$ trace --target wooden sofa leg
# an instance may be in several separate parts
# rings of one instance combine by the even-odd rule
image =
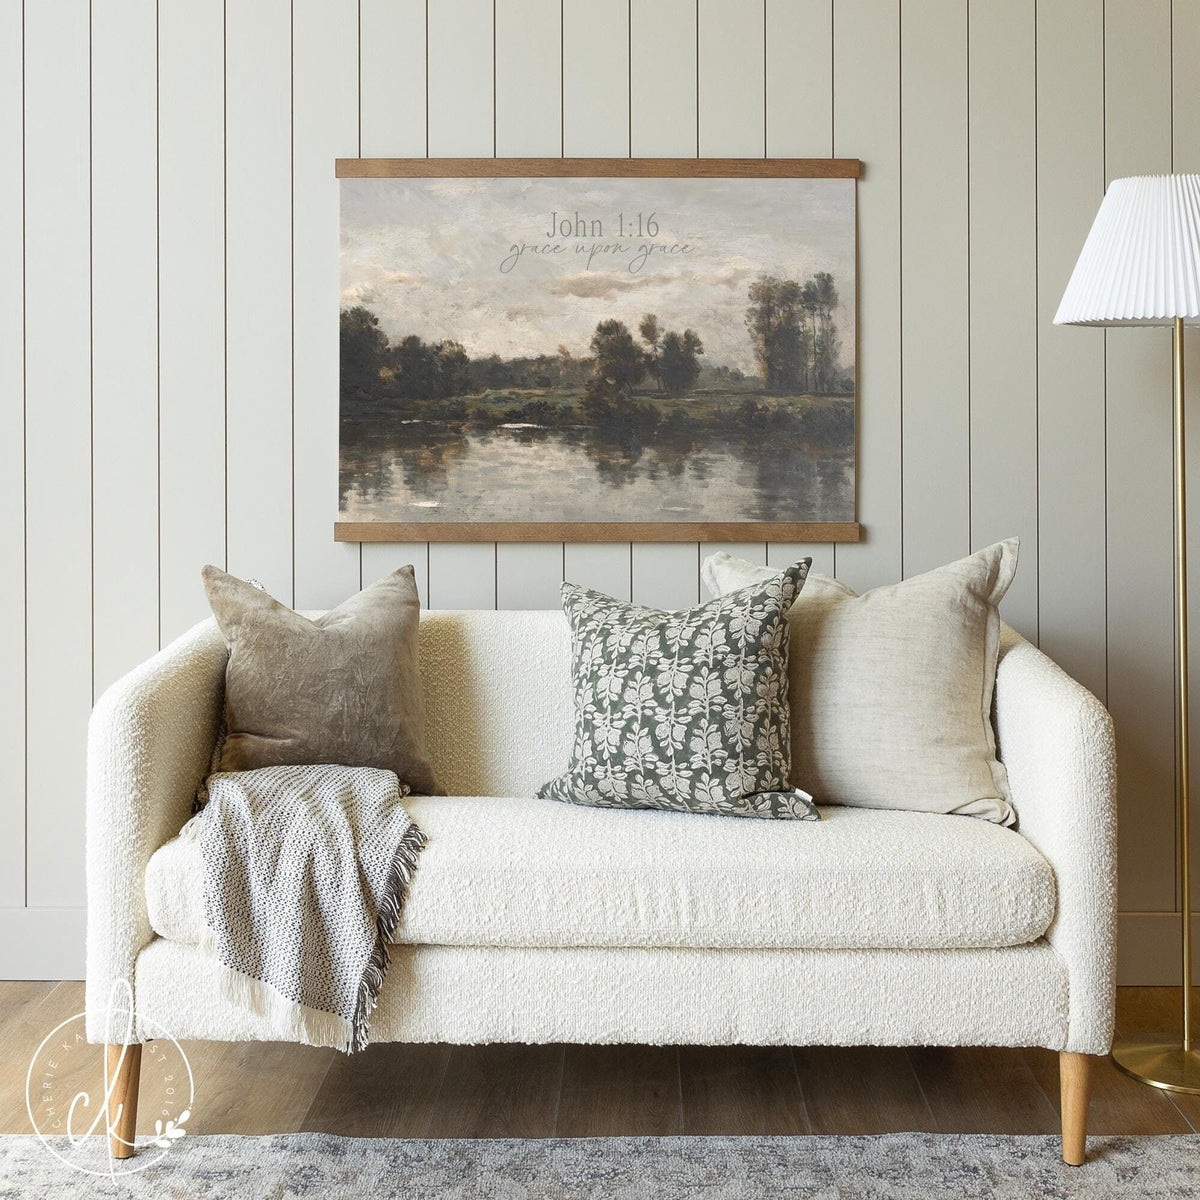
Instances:
[[[110,1141],[112,1157],[118,1159],[130,1158],[134,1153],[134,1147],[142,1049],[140,1043],[126,1046],[109,1044],[107,1048],[107,1078],[110,1089],[108,1112],[109,1126],[112,1131]]]
[[[1060,1079],[1062,1146],[1062,1156],[1065,1163],[1075,1166],[1082,1165],[1086,1157],[1086,1138],[1091,1058],[1088,1054],[1060,1052]]]

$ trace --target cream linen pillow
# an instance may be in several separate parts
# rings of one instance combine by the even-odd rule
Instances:
[[[1004,767],[997,759],[991,712],[1000,636],[999,604],[1016,570],[1018,542],[1014,537],[933,571],[860,595],[828,576],[810,575],[803,594],[789,612],[792,782],[810,792],[819,803],[972,815],[1009,826],[1016,823]],[[715,596],[757,583],[779,572],[719,553],[703,562],[702,581]]]

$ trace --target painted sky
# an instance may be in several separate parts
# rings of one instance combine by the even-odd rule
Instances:
[[[643,313],[655,312],[663,329],[693,328],[704,342],[706,360],[757,372],[745,321],[748,284],[762,272],[802,280],[821,270],[833,274],[841,302],[835,317],[841,335],[843,364],[854,359],[854,181],[791,179],[520,179],[346,179],[341,181],[341,304],[368,306],[392,339],[414,333],[429,341],[457,340],[473,358],[494,353],[506,358],[555,352],[561,344],[582,356],[599,320],[622,319],[634,332]],[[571,224],[570,234],[549,236],[552,212]],[[646,236],[651,213],[658,233]]]

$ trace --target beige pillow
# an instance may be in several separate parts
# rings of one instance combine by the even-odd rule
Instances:
[[[793,784],[805,788],[820,803],[973,815],[1006,825],[1016,824],[1006,773],[997,756],[991,712],[1000,636],[998,606],[1016,571],[1018,540],[1009,538],[954,563],[859,596],[838,581],[814,574],[791,611],[790,688]],[[702,573],[706,586],[719,596],[778,573],[720,552],[703,562]]]
[[[440,794],[425,749],[425,713],[418,662],[419,600],[412,566],[402,567],[321,616],[311,620],[280,603],[264,591],[211,565],[201,572],[209,603],[230,651],[226,674],[225,737],[218,770],[231,771],[292,764],[332,764],[388,768],[417,793]]]

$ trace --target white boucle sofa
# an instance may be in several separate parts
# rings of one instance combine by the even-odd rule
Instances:
[[[422,617],[421,650],[432,762],[449,795],[406,801],[429,840],[411,891],[371,1033],[372,1041],[1043,1046],[1063,1052],[1064,1158],[1082,1162],[1088,1056],[1108,1052],[1113,1026],[1115,839],[1113,743],[1109,716],[1098,702],[1036,649],[1006,629],[996,691],[996,729],[1020,821],[1016,832],[970,817],[826,807],[820,823],[591,809],[531,798],[567,762],[573,722],[567,625],[560,612],[431,612]],[[89,1037],[104,1040],[104,1007],[114,980],[132,982],[139,1040],[153,1020],[180,1039],[277,1040],[269,1020],[224,1000],[202,941],[202,863],[190,835],[178,836],[209,766],[222,697],[226,649],[212,621],[200,624],[112,687],[95,707],[90,730],[87,815]]]

